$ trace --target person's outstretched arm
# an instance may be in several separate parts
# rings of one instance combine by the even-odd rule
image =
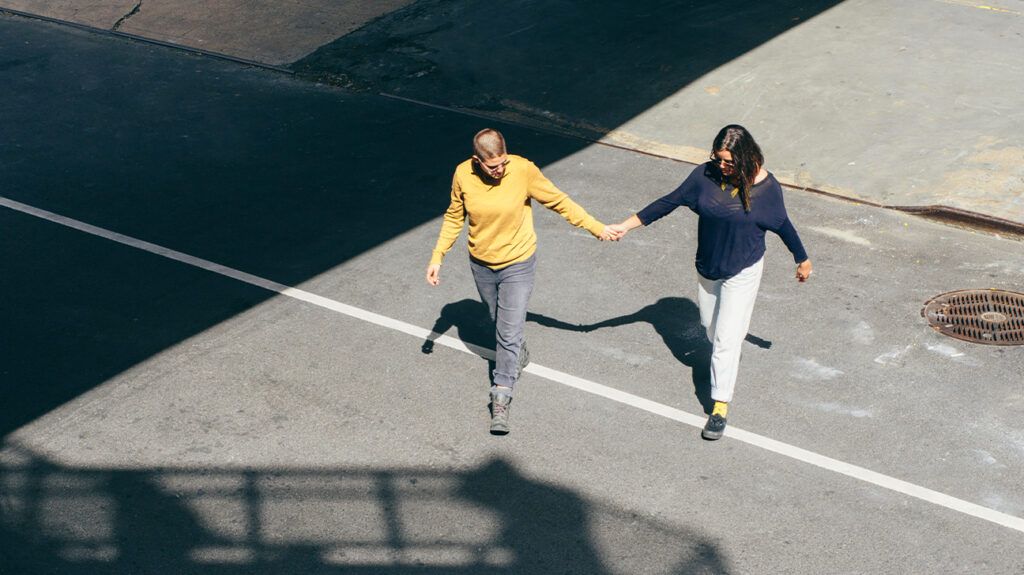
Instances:
[[[433,286],[439,285],[441,264],[445,255],[454,244],[462,230],[465,220],[465,211],[460,184],[456,174],[453,178],[450,204],[444,215],[443,223],[426,272],[426,282]]]
[[[559,214],[570,223],[575,226],[589,231],[594,237],[604,240],[617,240],[620,236],[592,216],[588,214],[584,208],[572,200],[568,195],[557,188],[531,161],[527,167],[531,172],[529,182],[528,193],[531,198],[536,200],[545,207]]]
[[[778,187],[773,195],[767,196],[766,200],[772,202],[769,206],[771,225],[766,228],[778,235],[791,253],[797,266],[795,276],[798,282],[807,282],[812,272],[812,265],[796,229],[789,218],[785,206],[781,187]]]
[[[639,212],[627,218],[618,224],[609,226],[614,232],[618,232],[620,238],[633,229],[648,225],[670,213],[680,206],[685,206],[694,209],[700,189],[698,179],[702,174],[702,169],[699,165],[676,189],[652,202]]]
[[[799,282],[804,282],[808,280],[812,272],[812,265],[811,261],[807,255],[799,236],[788,215],[784,220],[782,225],[772,231],[778,235],[794,257],[794,260],[797,265],[795,276]]]

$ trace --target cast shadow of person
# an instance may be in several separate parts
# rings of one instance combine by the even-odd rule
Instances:
[[[204,528],[198,516],[177,497],[161,489],[158,484],[158,476],[143,472],[115,472],[108,478],[106,486],[111,499],[116,502],[115,515],[115,535],[119,552],[116,565],[127,573],[182,573],[195,571],[195,560],[189,555],[192,548],[208,545],[225,544],[223,540]]]
[[[493,381],[494,360],[483,352],[488,351],[494,351],[496,343],[494,322],[490,318],[486,305],[479,301],[471,299],[464,299],[459,301],[446,304],[442,309],[432,328],[430,333],[421,346],[422,353],[429,354],[433,352],[436,340],[454,327],[456,331],[456,337],[468,346],[475,353],[488,360],[488,379]]]
[[[594,575],[609,573],[588,535],[590,515],[587,504],[576,494],[568,490],[531,480],[518,473],[514,467],[502,459],[494,459],[485,465],[467,474],[457,491],[460,496],[496,512],[500,519],[501,530],[494,541],[511,551],[510,564],[500,572],[528,574],[555,573],[576,573]]]
[[[602,520],[600,509],[573,490],[527,477],[504,459],[494,458],[482,466],[463,475],[457,490],[458,496],[497,514],[500,529],[493,538],[494,549],[481,548],[478,563],[469,567],[472,573],[513,573],[523,575],[536,575],[552,573],[598,575],[614,572],[602,559],[607,549],[601,549],[593,534],[609,527],[607,514]],[[641,537],[631,543],[637,552],[679,553],[678,563],[668,572],[673,574],[696,573],[727,573],[730,569],[717,544],[698,533],[681,530],[673,532],[671,537],[649,543]],[[508,551],[507,562],[501,567],[480,564],[489,555],[502,550]],[[625,532],[620,532],[621,538],[627,540],[643,531],[629,532],[638,524],[638,516],[634,512]]]
[[[527,319],[544,326],[580,332],[589,332],[603,328],[616,327],[639,322],[649,323],[661,338],[666,346],[677,360],[690,368],[695,395],[705,412],[710,414],[715,402],[711,399],[710,364],[712,347],[700,322],[699,308],[691,299],[678,297],[666,297],[633,313],[585,325],[571,324],[538,314],[529,313]],[[747,333],[746,341],[764,349],[771,348],[771,342]]]

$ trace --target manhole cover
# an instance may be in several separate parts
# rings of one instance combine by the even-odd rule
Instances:
[[[959,290],[939,295],[926,302],[920,314],[926,318],[932,327],[941,333],[959,339],[972,342],[995,345],[1024,345],[1024,294],[1020,293],[994,289],[984,290]]]

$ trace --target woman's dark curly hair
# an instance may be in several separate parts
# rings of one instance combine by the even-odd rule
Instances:
[[[749,132],[742,126],[733,124],[723,127],[714,139],[712,150],[712,157],[716,151],[728,151],[732,154],[732,158],[735,166],[735,173],[734,177],[745,212],[750,212],[751,206],[750,190],[758,173],[764,162],[762,151]]]

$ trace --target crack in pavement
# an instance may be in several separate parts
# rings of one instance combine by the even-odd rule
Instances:
[[[113,25],[112,30],[116,31],[130,18],[135,15],[141,10],[142,0],[139,0],[133,8],[128,13],[123,16]]]

